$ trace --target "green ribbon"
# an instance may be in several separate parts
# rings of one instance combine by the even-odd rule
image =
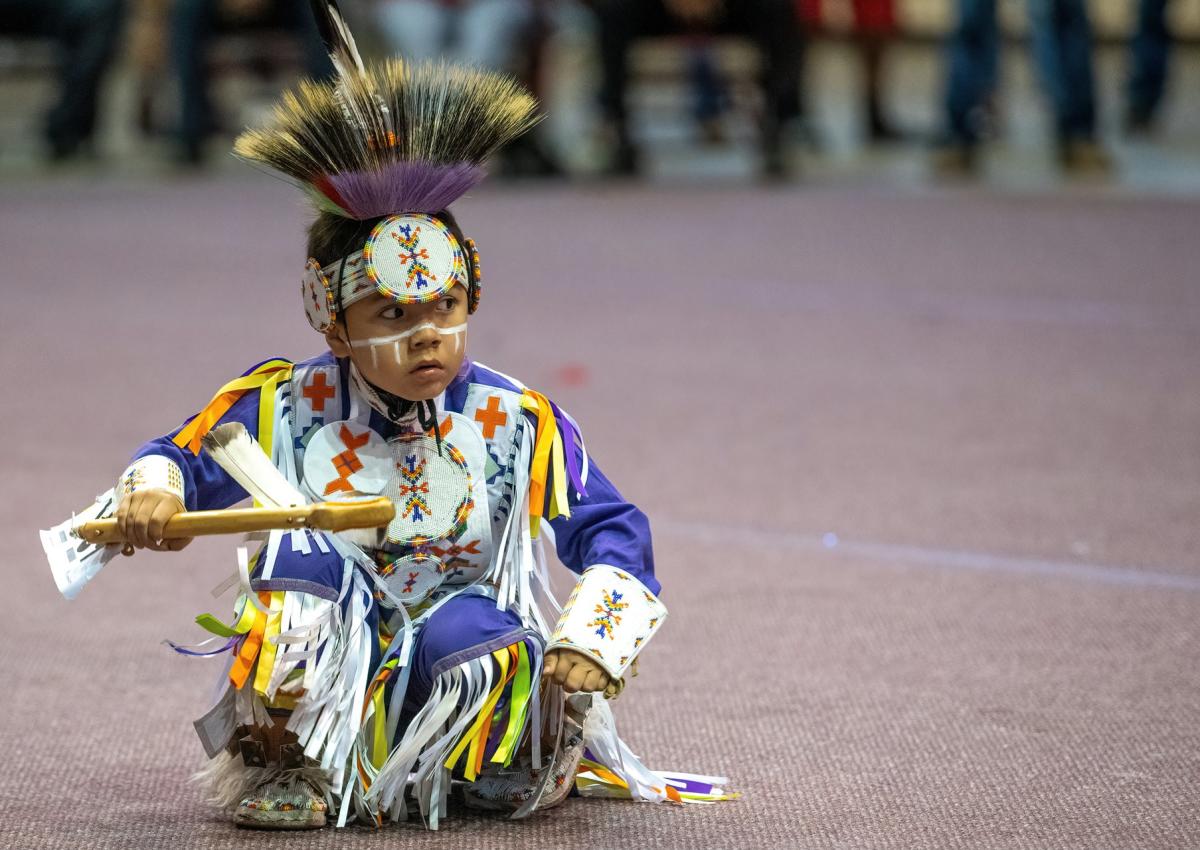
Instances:
[[[509,710],[509,722],[504,735],[491,760],[494,763],[509,764],[524,724],[525,717],[527,713],[531,688],[531,675],[529,659],[525,642],[521,641],[518,645],[518,668],[513,680]]]

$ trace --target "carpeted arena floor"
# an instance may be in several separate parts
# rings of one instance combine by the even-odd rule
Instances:
[[[4,371],[4,650],[0,658],[0,846],[15,848],[437,847],[604,848],[1183,848],[1200,846],[1200,296],[1195,267],[1200,204],[1088,193],[1062,197],[728,190],[491,190],[459,204],[460,218],[483,250],[486,298],[470,332],[471,355],[547,393],[574,413],[604,469],[652,518],[670,622],[646,653],[640,677],[616,706],[627,741],[654,767],[728,774],[742,801],[683,809],[577,799],[520,825],[458,811],[437,835],[414,826],[299,835],[241,833],[199,803],[185,780],[203,757],[189,725],[209,697],[212,663],[174,657],[159,640],[197,637],[192,616],[229,607],[208,593],[235,565],[229,540],[199,542],[180,555],[143,554],[113,563],[72,603],[57,595],[35,535],[108,487],[135,447],[195,411],[223,381],[270,354],[304,358],[320,348],[297,303],[304,209],[288,187],[253,176],[160,185],[10,184],[0,189],[0,246],[5,278],[0,340]]]

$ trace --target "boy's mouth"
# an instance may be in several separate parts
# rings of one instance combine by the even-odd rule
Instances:
[[[411,370],[409,374],[420,376],[437,374],[444,371],[445,367],[438,361],[423,361]]]

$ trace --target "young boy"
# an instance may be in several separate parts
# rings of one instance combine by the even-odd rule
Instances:
[[[303,362],[268,360],[221,388],[209,405],[174,432],[142,446],[112,494],[118,527],[130,547],[178,551],[189,541],[167,535],[168,523],[182,512],[225,508],[258,491],[228,459],[204,449],[230,426],[242,425],[288,483],[313,502],[388,495],[396,511],[387,528],[353,532],[271,531],[254,557],[239,549],[240,598],[233,623],[199,617],[220,647],[178,648],[187,654],[229,653],[221,699],[195,725],[211,761],[201,776],[213,801],[228,808],[241,826],[296,829],[323,826],[332,806],[340,826],[353,814],[368,822],[404,819],[411,802],[435,830],[456,778],[469,805],[523,814],[558,803],[570,792],[651,800],[724,799],[716,778],[668,778],[645,769],[617,738],[608,706],[593,695],[616,696],[636,656],[664,619],[646,519],[603,475],[588,455],[575,422],[544,396],[466,357],[467,320],[480,304],[479,255],[446,207],[482,178],[482,161],[533,123],[534,101],[512,83],[489,74],[444,66],[364,68],[334,8],[323,26],[341,76],[335,84],[306,84],[283,100],[271,127],[243,135],[236,151],[292,177],[318,203],[302,290],[306,314],[330,351]],[[557,621],[540,542],[547,537],[580,580]],[[109,513],[104,496],[89,515]],[[82,552],[85,562],[108,553]]]

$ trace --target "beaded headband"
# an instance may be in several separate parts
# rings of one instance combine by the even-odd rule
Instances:
[[[478,288],[478,273],[469,276],[467,251],[477,257],[472,240],[464,249],[446,223],[422,213],[386,217],[375,226],[362,249],[323,267],[314,259],[309,258],[302,281],[302,293],[308,322],[317,332],[325,333],[334,325],[338,303],[343,309],[374,292],[401,304],[429,303],[441,297],[459,283],[471,293]],[[471,311],[478,302],[477,294],[468,300]],[[339,298],[333,281],[340,281],[341,293]]]

